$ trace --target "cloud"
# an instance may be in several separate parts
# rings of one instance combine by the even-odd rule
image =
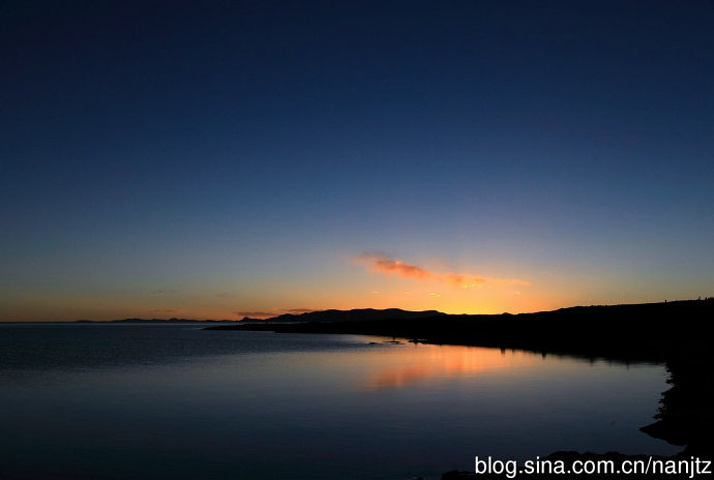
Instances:
[[[154,310],[150,310],[149,314],[150,313],[155,314],[177,314],[182,313],[182,310],[164,309],[156,309]]]
[[[390,276],[394,275],[419,281],[435,281],[456,287],[467,288],[477,288],[486,286],[511,285],[529,286],[531,282],[515,279],[495,279],[468,273],[438,272],[431,271],[421,267],[396,260],[385,254],[379,253],[363,253],[355,258],[356,262],[367,266],[371,272]]]
[[[392,275],[420,280],[426,280],[434,277],[434,274],[417,266],[405,263],[398,260],[395,260],[384,254],[378,253],[364,253],[355,258],[357,262],[368,266],[373,273],[381,273],[389,276]]]

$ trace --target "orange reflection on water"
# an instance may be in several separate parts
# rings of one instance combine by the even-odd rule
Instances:
[[[515,351],[472,347],[419,344],[414,346],[402,344],[389,349],[381,353],[381,361],[377,364],[372,365],[365,387],[369,390],[379,390],[402,387],[419,382],[450,378],[466,377],[497,372],[501,375],[519,374],[519,367],[528,367],[538,361],[538,357],[530,353]]]

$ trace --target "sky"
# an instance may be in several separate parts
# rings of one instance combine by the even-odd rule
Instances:
[[[0,12],[0,321],[146,318],[240,319],[327,309],[375,308],[434,309],[448,313],[521,313],[579,305],[635,303],[714,296],[714,2],[707,0],[668,1],[572,0],[372,1],[182,0],[4,0]]]

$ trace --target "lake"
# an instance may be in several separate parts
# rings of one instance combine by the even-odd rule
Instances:
[[[2,442],[1,479],[314,479],[438,479],[446,470],[472,470],[474,455],[527,461],[560,450],[672,455],[680,449],[640,432],[639,427],[652,423],[668,375],[662,365],[609,363],[507,350],[394,342],[385,338],[351,335],[280,334],[244,331],[207,331],[195,324],[0,324],[0,438]]]

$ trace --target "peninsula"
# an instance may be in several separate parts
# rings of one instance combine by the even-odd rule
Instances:
[[[714,444],[712,440],[714,393],[714,351],[710,333],[714,318],[714,298],[657,303],[571,307],[552,311],[520,314],[482,315],[454,315],[437,312],[410,312],[396,309],[384,310],[331,310],[258,321],[237,322],[231,325],[210,326],[206,330],[260,330],[289,333],[327,333],[375,335],[407,339],[414,342],[481,346],[532,351],[545,355],[552,354],[626,362],[653,362],[665,364],[670,376],[668,382],[672,387],[663,393],[654,423],[640,429],[648,434],[684,448],[679,456],[688,458],[692,456],[711,459]],[[470,478],[466,472],[451,473],[443,478]],[[586,455],[570,452],[574,458]]]

